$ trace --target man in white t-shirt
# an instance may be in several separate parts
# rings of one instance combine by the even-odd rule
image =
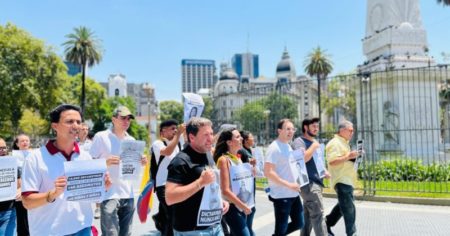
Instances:
[[[81,121],[81,109],[76,106],[64,104],[57,107],[50,113],[51,123],[51,128],[56,132],[56,140],[49,140],[47,144],[29,154],[23,166],[22,179],[22,200],[25,207],[28,211],[29,227],[30,235],[65,235],[90,236],[93,216],[91,203],[87,202],[66,201],[62,195],[67,185],[67,181],[64,175],[64,162],[71,161],[88,160],[92,159],[90,155],[79,147],[76,141],[80,127]],[[108,179],[105,183],[108,187],[111,183]]]
[[[121,142],[124,140],[135,140],[125,131],[127,131],[134,116],[126,106],[119,106],[113,111],[112,122],[112,128],[97,133],[94,138],[90,149],[90,153],[94,159],[101,158],[106,159],[107,166],[113,183],[110,190],[106,193],[105,200],[101,203],[100,210],[101,214],[100,216],[102,235],[115,236],[119,236],[131,235],[132,222],[135,209],[134,202],[133,187],[130,181],[119,178],[119,168],[120,160],[119,156],[121,152]],[[143,165],[147,164],[147,160],[144,156],[141,160]]]
[[[296,130],[292,122],[288,119],[283,119],[277,124],[278,134],[278,138],[269,145],[264,167],[264,173],[268,180],[270,189],[269,196],[269,200],[273,202],[275,218],[275,235],[287,235],[297,230],[301,229],[304,225],[303,208],[299,195],[300,187],[297,183],[293,172],[295,169],[295,161],[292,155],[292,149],[289,143],[291,141]],[[288,218],[291,217],[291,221],[288,225]]]
[[[159,209],[158,214],[153,217],[155,221],[155,225],[159,225],[161,226],[160,230],[162,235],[169,236],[173,235],[172,219],[169,208],[165,200],[165,186],[168,172],[167,168],[171,161],[180,150],[181,145],[180,140],[181,135],[185,132],[185,125],[183,124],[178,127],[178,122],[174,120],[169,120],[161,122],[160,126],[160,140],[156,140],[152,145],[151,149],[155,158],[155,162],[157,165],[157,173],[155,177],[151,177],[156,179],[155,183],[157,196],[159,201]]]

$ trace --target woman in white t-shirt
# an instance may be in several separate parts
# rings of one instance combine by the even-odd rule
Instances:
[[[252,211],[252,207],[254,207],[254,201],[252,168],[249,163],[243,164],[237,152],[242,148],[242,138],[238,130],[232,128],[227,130],[222,131],[218,139],[214,155],[214,160],[220,170],[220,182],[222,194],[225,199],[230,202],[230,208],[225,217],[227,223],[230,229],[232,235],[237,235],[250,236],[254,235],[252,227],[254,211]]]

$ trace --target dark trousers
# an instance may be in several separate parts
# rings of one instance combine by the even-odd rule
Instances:
[[[226,222],[230,228],[231,234],[231,235],[236,236],[253,236],[254,234],[253,230],[252,229],[253,220],[255,212],[256,211],[254,207],[252,208],[252,212],[248,215],[238,209],[234,204],[230,204],[230,207],[228,211],[225,215]]]
[[[354,203],[353,188],[352,186],[340,183],[335,184],[335,190],[337,194],[338,199],[338,203],[334,207],[330,213],[330,214],[326,216],[326,221],[328,226],[332,227],[336,225],[336,224],[343,215],[344,219],[347,236],[352,236],[356,235],[356,227],[355,223],[356,217],[356,209]]]
[[[295,231],[303,228],[304,224],[303,206],[301,205],[300,197],[277,199],[275,199],[269,196],[269,200],[273,202],[274,207],[275,221],[275,236],[284,236],[289,234]],[[288,223],[289,216],[291,218],[291,222]]]
[[[30,235],[29,230],[28,220],[28,216],[26,208],[24,208],[22,201],[16,201],[15,203],[17,222],[17,235],[20,236],[28,236]]]
[[[159,210],[157,219],[158,218],[161,222],[159,222],[163,225],[161,235],[164,236],[173,236],[173,227],[171,209],[167,204],[165,200],[165,186],[159,186],[161,187],[156,187],[156,192],[159,202]]]

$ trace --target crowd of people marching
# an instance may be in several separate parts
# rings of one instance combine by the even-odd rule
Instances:
[[[352,122],[342,121],[339,125],[336,134],[324,148],[316,138],[319,132],[319,118],[306,119],[301,123],[302,135],[295,138],[296,128],[290,119],[281,119],[277,125],[277,137],[267,148],[262,166],[258,164],[253,151],[255,143],[252,132],[237,129],[234,125],[223,126],[215,135],[211,120],[200,117],[193,117],[187,123],[181,124],[174,120],[162,121],[159,127],[160,138],[150,146],[151,156],[141,155],[139,162],[143,167],[151,163],[151,176],[159,203],[158,213],[152,217],[157,229],[163,236],[220,235],[250,236],[255,234],[252,228],[255,211],[255,177],[258,170],[268,179],[268,198],[272,202],[275,222],[273,235],[286,235],[298,230],[302,236],[310,235],[313,230],[316,235],[333,235],[332,228],[343,215],[347,235],[356,235],[354,198],[353,194],[356,178],[354,163],[360,153],[350,149],[349,143],[354,133]],[[80,236],[100,234],[110,236],[132,235],[133,216],[136,208],[133,186],[130,181],[114,175],[121,164],[121,145],[124,140],[136,140],[126,132],[134,116],[126,106],[118,106],[111,115],[112,125],[109,129],[96,133],[92,140],[88,136],[89,127],[82,122],[82,112],[78,106],[63,104],[53,109],[50,114],[51,127],[56,137],[37,149],[30,149],[30,139],[26,134],[17,135],[11,154],[4,140],[0,138],[0,156],[12,155],[18,157],[17,193],[15,198],[0,202],[0,235],[63,235]],[[66,162],[102,159],[108,168],[102,183],[105,189],[105,194],[99,203],[69,200],[63,196],[69,182],[64,171]],[[338,202],[329,214],[325,215],[322,197],[324,178],[330,178],[330,183],[337,193]],[[94,218],[100,218],[101,229],[92,228]],[[317,159],[325,159],[327,165],[319,165]],[[307,174],[302,181],[302,164]]]

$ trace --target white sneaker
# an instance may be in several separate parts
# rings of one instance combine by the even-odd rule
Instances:
[[[94,217],[95,219],[99,219],[100,217],[100,209],[98,208],[96,208],[94,213]]]

